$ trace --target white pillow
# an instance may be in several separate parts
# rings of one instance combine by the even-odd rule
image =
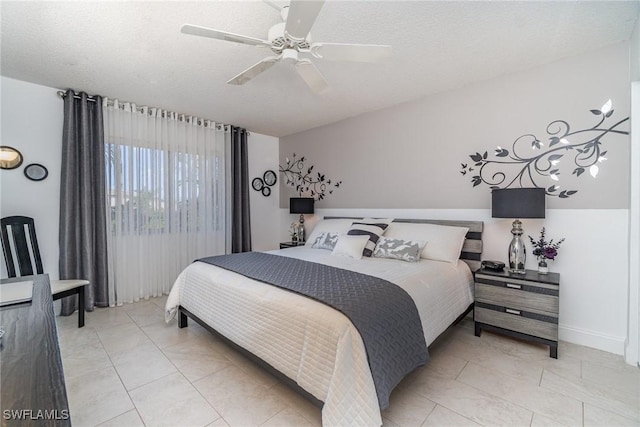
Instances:
[[[333,250],[336,244],[339,237],[338,233],[323,232],[316,238],[311,247],[315,249],[320,249]]]
[[[324,232],[327,232],[339,234],[346,234],[354,220],[352,219],[325,219],[318,222],[313,229],[308,237],[306,241],[305,246],[312,246],[316,240],[319,235]]]
[[[459,258],[464,243],[468,228],[424,223],[403,223],[393,222],[387,229],[385,233],[385,237],[405,240],[415,240],[427,242],[421,253],[421,258],[455,263]]]
[[[384,237],[380,237],[373,252],[373,257],[393,259],[396,259],[409,262],[415,262],[420,261],[421,253],[426,243],[421,241],[395,239]]]
[[[361,235],[368,236],[369,240],[364,249],[363,254],[366,257],[371,257],[379,239],[388,227],[389,223],[384,220],[376,220],[370,219],[369,221],[359,220],[354,221],[347,234],[350,235]]]
[[[331,254],[355,259],[361,259],[365,245],[369,242],[369,236],[353,236],[344,234],[339,236],[338,240]]]

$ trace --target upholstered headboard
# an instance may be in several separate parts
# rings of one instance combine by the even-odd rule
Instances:
[[[472,271],[474,271],[480,268],[480,264],[483,245],[482,236],[484,226],[482,221],[468,221],[446,220],[416,219],[394,219],[393,222],[404,223],[425,223],[450,226],[467,227],[469,230],[466,236],[466,239],[461,252],[460,258],[468,264]],[[362,219],[362,217],[352,217],[326,216],[325,219]]]

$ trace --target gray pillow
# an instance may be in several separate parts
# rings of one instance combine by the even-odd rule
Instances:
[[[337,233],[323,232],[316,238],[311,247],[313,248],[320,249],[333,250],[335,247],[338,240],[339,234]]]
[[[389,238],[385,237],[380,237],[373,253],[373,257],[396,259],[411,262],[416,262],[420,260],[422,250],[425,245],[425,242]]]

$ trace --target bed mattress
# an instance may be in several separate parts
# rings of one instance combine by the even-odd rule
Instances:
[[[324,425],[382,425],[382,419],[364,345],[358,332],[348,318],[341,313],[319,302],[208,264],[195,262],[183,271],[174,284],[167,302],[167,318],[175,317],[177,306],[181,305],[220,333],[270,364],[324,403],[322,415]],[[403,287],[416,303],[427,344],[433,342],[472,302],[472,275],[467,265],[461,261],[456,264],[422,259],[415,263],[387,259],[369,258],[357,260],[331,255],[331,251],[300,247],[271,252],[271,253],[329,265],[379,277]]]

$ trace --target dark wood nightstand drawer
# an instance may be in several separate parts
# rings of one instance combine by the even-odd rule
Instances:
[[[516,310],[506,308],[502,311],[483,307],[481,302],[474,307],[474,312],[475,321],[537,337],[553,341],[557,341],[558,331],[558,327],[557,323],[552,323],[548,321],[525,317],[528,313]]]
[[[556,290],[556,295],[550,295],[543,293],[535,292],[531,292],[527,286],[509,283],[500,285],[475,282],[475,297],[476,301],[508,307],[514,309],[549,315],[557,317],[559,306],[559,301]]]

